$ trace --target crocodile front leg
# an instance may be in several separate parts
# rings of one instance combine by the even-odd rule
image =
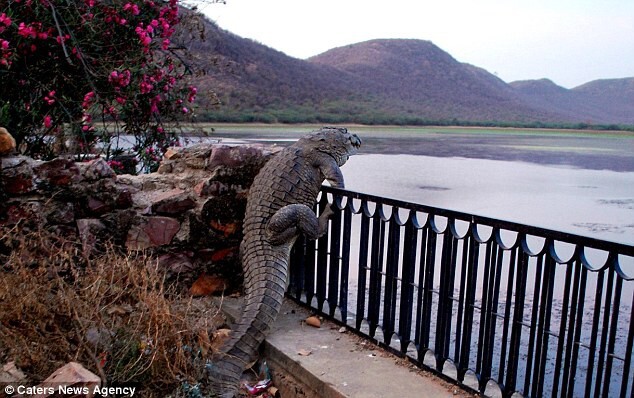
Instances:
[[[332,187],[343,189],[345,186],[343,175],[340,168],[334,158],[330,157],[320,157],[315,165],[321,172]]]
[[[266,228],[266,234],[267,238],[272,245],[278,245],[293,241],[301,232],[310,239],[316,239],[322,236],[327,231],[328,219],[332,214],[332,210],[329,205],[318,219],[312,209],[305,205],[301,204],[292,204],[283,207],[276,212],[271,218]]]

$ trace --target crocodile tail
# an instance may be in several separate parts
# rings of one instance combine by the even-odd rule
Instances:
[[[246,292],[244,312],[229,340],[210,366],[209,373],[212,384],[212,390],[220,397],[232,397],[237,393],[241,376],[245,368],[258,357],[258,351],[260,346],[280,311],[286,288],[288,269],[288,255],[266,260],[261,259],[253,266],[247,266],[245,276],[245,288]],[[248,256],[244,257],[248,261]]]

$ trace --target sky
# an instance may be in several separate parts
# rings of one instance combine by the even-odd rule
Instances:
[[[519,80],[548,78],[563,87],[572,88],[593,80],[612,78],[634,77],[634,0],[379,0],[226,0],[225,4],[198,3],[199,10],[221,27],[239,36],[252,39],[296,58],[304,59],[321,53],[329,49],[373,39],[400,38],[429,40],[459,61],[483,68],[507,82]]]

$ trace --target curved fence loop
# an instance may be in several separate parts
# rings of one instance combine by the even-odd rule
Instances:
[[[520,243],[520,239],[519,235],[517,231],[507,230],[506,229],[494,228],[494,234],[496,243],[504,250],[510,250]]]
[[[441,234],[448,230],[449,224],[449,219],[445,216],[435,215],[431,215],[430,213],[429,218],[429,224],[434,233]]]
[[[331,219],[328,234],[314,242],[299,238],[292,252],[289,296],[425,369],[452,377],[463,386],[485,394],[494,392],[505,397],[634,396],[634,246],[604,241],[562,232],[323,186],[316,208],[323,209],[333,200],[337,209]]]
[[[541,254],[548,249],[547,242],[545,238],[537,236],[522,234],[519,238],[522,250],[524,252],[528,255],[533,257],[537,256]]]
[[[472,224],[472,234],[477,243],[485,243],[491,239],[494,236],[492,227],[487,225],[479,224],[472,221],[471,226]]]

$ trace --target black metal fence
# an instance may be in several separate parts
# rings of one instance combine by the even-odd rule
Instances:
[[[457,380],[461,384],[489,395],[544,397],[634,397],[633,341],[634,337],[634,247],[513,223],[327,187],[323,187],[317,209],[333,203],[336,210],[328,234],[317,241],[298,241],[293,251],[289,296],[340,322],[421,366]]]

